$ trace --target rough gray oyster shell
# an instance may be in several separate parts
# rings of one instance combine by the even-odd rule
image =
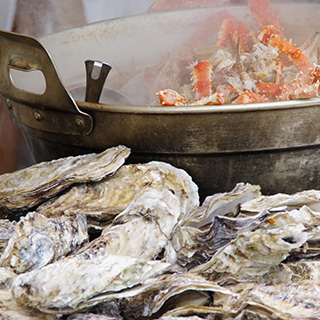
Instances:
[[[235,238],[239,234],[256,228],[268,217],[268,212],[261,212],[254,216],[234,216],[239,214],[239,206],[247,201],[255,198],[261,195],[259,186],[254,186],[249,184],[239,183],[234,189],[229,192],[216,194],[212,196],[208,196],[200,207],[190,213],[188,217],[182,221],[181,225],[175,233],[171,241],[173,249],[178,254],[178,260],[180,265],[191,267],[205,262],[221,247]]]
[[[17,302],[26,306],[33,307],[45,312],[66,313],[72,313],[82,308],[77,307],[83,302],[102,292],[108,291],[117,292],[131,287],[140,283],[144,280],[161,272],[168,267],[168,264],[158,261],[149,261],[126,256],[112,255],[96,252],[96,255],[83,254],[63,259],[39,269],[35,270],[19,275],[14,281],[12,286],[13,294]]]
[[[11,277],[13,301],[4,304],[14,308],[21,304],[20,308],[31,307],[58,318],[61,314],[71,314],[70,319],[157,319],[170,320],[185,319],[196,320],[200,319],[243,320],[251,319],[270,320],[320,319],[319,287],[320,283],[320,238],[319,234],[320,214],[320,192],[313,190],[306,191],[292,195],[261,196],[259,187],[241,183],[229,193],[218,194],[208,197],[202,206],[198,207],[197,189],[188,175],[163,162],[122,166],[118,171],[96,183],[81,183],[37,208],[36,215],[45,214],[46,219],[71,218],[74,213],[81,213],[81,195],[85,202],[96,193],[97,204],[89,203],[84,210],[88,211],[86,217],[104,228],[100,236],[84,246],[75,253],[43,267]],[[177,266],[176,261],[188,264],[188,269]],[[116,313],[107,313],[111,306],[115,306]],[[75,203],[71,203],[73,197],[77,197]]]
[[[238,296],[227,288],[222,287],[216,283],[206,280],[202,277],[191,273],[175,273],[173,274],[164,274],[149,278],[145,280],[138,286],[134,286],[118,292],[113,291],[109,291],[96,296],[83,302],[83,306],[89,307],[100,302],[107,302],[106,311],[108,311],[110,301],[117,301],[122,315],[125,319],[157,319],[163,314],[174,308],[186,308],[191,305],[211,305],[217,297]]]
[[[16,223],[16,221],[11,221],[8,219],[0,219],[0,254],[1,256],[3,252],[6,247],[8,242],[12,235],[15,229]]]
[[[39,269],[19,275],[15,280],[12,287],[13,293],[17,301],[26,305],[44,310],[51,309],[60,313],[60,309],[75,308],[81,303],[103,292],[110,291],[119,291],[137,284],[154,274],[162,271],[170,265],[168,263],[148,260],[156,258],[164,247],[174,231],[182,211],[180,199],[167,189],[160,191],[156,189],[147,188],[141,190],[125,211],[118,215],[114,222],[105,229],[100,237],[92,241],[75,255],[65,258]]]
[[[30,210],[74,184],[92,181],[99,181],[108,175],[113,174],[124,162],[130,153],[130,149],[124,146],[119,146],[108,149],[100,154],[90,154],[78,156],[57,159],[50,162],[43,162],[21,170],[12,173],[2,174],[0,181],[0,214],[1,218],[17,219],[24,212]]]
[[[173,316],[167,316],[169,315],[161,317],[160,316],[159,320],[199,320],[204,319],[197,316],[192,316],[182,317],[184,316],[179,317]]]
[[[16,225],[14,231],[0,260],[0,265],[4,267],[9,267],[17,273],[23,273],[44,266],[72,253],[76,252],[88,239],[86,220],[83,215],[64,216],[48,218],[36,212],[30,212],[25,217],[21,217],[19,222]]]
[[[312,210],[320,212],[320,190],[305,190],[291,195],[279,193],[270,196],[262,195],[257,198],[242,204],[241,209],[242,211],[253,212],[259,212],[265,210],[274,212],[281,211],[287,211],[300,208],[303,206],[308,206]]]
[[[55,315],[45,314],[34,309],[31,309],[24,306],[16,303],[12,296],[11,289],[12,283],[16,277],[16,274],[12,271],[6,268],[0,267],[0,319],[7,320],[58,320],[58,317]]]
[[[124,165],[113,175],[97,183],[89,183],[77,185],[71,188],[68,192],[45,203],[38,207],[37,212],[47,216],[65,215],[79,213],[86,215],[88,221],[88,225],[97,229],[102,229],[118,214],[127,208],[127,207],[141,189],[147,187],[161,190],[166,189],[171,191],[180,199],[181,205],[181,210],[186,214],[195,209],[199,204],[198,188],[194,183],[191,178],[184,170],[176,168],[166,163],[160,162],[151,162],[146,164],[136,164]]]
[[[298,283],[282,284],[272,285],[260,284],[256,282],[252,283],[240,283],[229,288],[232,292],[237,294],[237,296],[230,295],[224,299],[216,302],[221,304],[225,310],[230,310],[234,317],[234,319],[238,319],[242,320],[247,319],[263,319],[292,320],[315,320],[320,318],[320,312],[319,285],[311,281],[303,281]]]
[[[68,319],[66,320],[124,320],[122,316],[121,317],[119,308],[118,304],[114,301],[111,301],[111,302],[102,303],[101,305],[90,309],[89,311],[85,311],[82,313],[74,313],[66,318]]]
[[[218,216],[223,216],[229,214],[234,215],[238,213],[240,205],[257,198],[261,195],[260,186],[242,183],[238,183],[230,192],[218,193],[211,196],[207,196],[204,201],[202,205],[196,210],[190,213],[190,216],[187,216],[183,222],[183,225],[187,225],[199,228],[212,223],[214,217],[220,215]]]
[[[144,317],[156,319],[159,316],[165,314],[169,309],[182,308],[192,305],[196,305],[200,306],[211,305],[214,301],[216,296],[222,297],[235,296],[228,288],[224,288],[213,282],[205,279],[195,274],[187,273],[184,274],[176,273],[169,275],[163,275],[156,278],[150,278],[143,282],[140,288],[133,289],[123,293],[119,293],[117,297],[120,301],[120,307],[125,319],[139,319]],[[139,305],[144,305],[144,308],[139,308]],[[111,292],[109,299],[113,296]]]
[[[67,320],[123,320],[123,319],[120,315],[118,316],[111,316],[103,314],[100,314],[88,313],[86,314],[75,314],[68,317]]]
[[[217,251],[239,235],[255,229],[269,217],[269,213],[264,211],[253,216],[245,217],[237,217],[215,216],[213,222],[204,230],[192,227],[183,227],[176,232],[173,238],[172,243],[174,249],[177,253],[178,264],[185,267],[188,269],[207,262]]]
[[[248,320],[248,319],[271,320],[269,319],[283,320],[306,319],[312,320],[319,319],[320,309],[320,299],[317,293],[319,289],[320,280],[319,276],[320,272],[320,266],[319,261],[305,261],[287,265],[287,269],[291,271],[292,278],[284,283],[269,285],[259,282],[244,282],[223,286],[223,288],[229,290],[229,294],[221,294],[218,290],[214,293],[211,303],[195,304],[195,300],[190,303],[182,304],[187,301],[180,298],[177,303],[171,306],[160,319],[192,319],[198,315],[200,319]],[[184,275],[186,278],[189,274]]]
[[[308,237],[307,233],[298,228],[289,228],[284,232],[276,229],[267,231],[259,229],[252,232],[246,232],[238,235],[236,239],[220,249],[208,262],[196,267],[190,270],[193,272],[199,273],[212,280],[216,280],[222,277],[233,277],[239,281],[258,281],[274,267],[278,265],[290,255],[291,251],[302,246],[307,241]]]
[[[280,211],[270,212],[272,215],[273,223],[267,223],[261,226],[268,230],[282,230],[280,231],[289,241],[293,240],[290,237],[290,230],[300,230],[307,234],[307,240],[304,246],[300,248],[297,248],[291,251],[290,255],[287,259],[288,261],[307,258],[311,258],[315,259],[320,256],[320,235],[319,231],[320,219],[320,212],[318,211],[311,210],[309,206],[302,204],[300,208],[294,209],[287,211]],[[314,207],[315,203],[310,206]]]

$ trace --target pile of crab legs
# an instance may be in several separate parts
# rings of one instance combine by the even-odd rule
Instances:
[[[223,48],[230,44],[235,48],[237,60],[235,66],[238,70],[240,81],[252,83],[251,87],[243,90],[239,90],[231,86],[227,88],[222,92],[214,92],[212,80],[214,76],[213,67],[209,60],[198,61],[192,66],[191,79],[195,99],[191,102],[187,100],[186,96],[172,89],[161,90],[156,93],[160,104],[164,106],[209,105],[219,105],[228,103],[241,104],[298,99],[307,99],[319,96],[320,74],[320,65],[310,62],[308,56],[303,53],[303,50],[284,37],[279,21],[272,8],[269,0],[247,0],[250,9],[261,29],[258,33],[253,32],[241,21],[226,11],[215,14],[207,19],[197,32],[188,42],[194,46],[202,40],[213,25],[220,22],[220,29],[215,46]],[[249,52],[249,47],[256,43],[260,43],[277,49],[284,59],[277,58],[277,66],[275,73],[274,82],[252,81],[251,77],[245,70],[240,59],[240,53]],[[191,8],[205,6],[214,6],[228,1],[225,0],[191,0],[187,1],[173,0],[159,0],[148,11],[162,11],[182,8]],[[281,78],[284,63],[292,63],[298,70],[296,79],[290,84]],[[182,59],[187,60],[192,55],[184,52]],[[318,64],[320,54],[318,48]],[[199,34],[203,36],[199,41]]]

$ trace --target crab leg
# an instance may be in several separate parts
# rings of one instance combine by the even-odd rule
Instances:
[[[311,69],[310,70],[310,76],[312,80],[312,83],[314,83],[319,80],[320,80],[320,65],[314,63]]]
[[[274,47],[277,47],[280,51],[282,53],[286,54],[291,62],[296,65],[296,67],[300,70],[304,71],[309,68],[310,64],[308,57],[304,55],[300,49],[290,41],[285,40],[287,39],[282,39],[277,35],[273,35],[268,43],[268,44]]]
[[[264,26],[259,34],[258,39],[264,44],[270,45],[270,46],[278,48],[281,53],[285,54],[292,63],[301,71],[305,72],[310,68],[310,63],[308,57],[301,52],[303,51],[291,42],[293,41],[289,41],[284,38],[280,37],[280,36],[276,29],[272,26]]]
[[[196,100],[199,100],[212,94],[212,74],[213,74],[211,61],[206,60],[205,60],[198,62],[193,68],[192,76],[193,86]]]
[[[279,101],[288,100],[289,96],[289,94],[288,90],[289,90],[288,86],[286,82],[284,82],[281,84],[271,83],[267,83],[262,81],[258,81],[256,84],[257,90],[264,95],[269,99]]]
[[[246,72],[242,62],[241,63],[240,54],[240,45],[239,41],[237,45],[236,58],[236,65],[238,69],[239,77],[243,86],[243,89],[246,90],[251,91],[255,91],[255,82],[250,75]]]
[[[283,75],[283,69],[284,65],[281,59],[278,58],[277,61],[275,72],[275,79],[274,83],[278,85],[280,84],[282,73]]]
[[[218,35],[218,38],[216,44],[219,47],[226,47],[229,41],[231,36],[234,31],[234,27],[233,24],[232,19],[224,19],[222,22]]]

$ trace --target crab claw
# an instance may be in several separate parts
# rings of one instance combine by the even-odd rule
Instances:
[[[179,106],[186,105],[186,97],[183,95],[171,89],[165,89],[156,93],[159,99],[159,103],[163,106]]]
[[[268,100],[266,96],[260,93],[248,91],[244,91],[246,92],[241,93],[238,98],[233,102],[236,104],[241,104],[256,103],[267,102]]]
[[[320,83],[319,80],[312,84],[298,86],[292,90],[289,94],[289,98],[292,100],[297,99],[307,99],[312,98],[319,97],[319,87]]]
[[[225,102],[224,93],[220,92],[216,92],[208,96],[196,101],[193,105],[199,105],[197,106],[208,105],[221,105]]]

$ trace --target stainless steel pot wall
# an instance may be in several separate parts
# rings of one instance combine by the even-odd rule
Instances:
[[[161,60],[164,54],[185,41],[198,24],[211,13],[202,9],[131,17],[107,21],[70,30],[41,39],[41,44],[51,55],[40,59],[34,58],[35,52],[26,56],[25,52],[36,44],[24,40],[25,47],[21,49],[22,60],[16,59],[18,53],[0,52],[0,67],[7,80],[0,80],[0,89],[6,100],[8,109],[14,122],[21,127],[35,160],[40,161],[76,154],[97,151],[119,144],[124,144],[132,149],[131,162],[146,162],[150,160],[162,160],[183,168],[191,174],[198,185],[202,196],[229,190],[239,181],[261,185],[263,192],[267,194],[279,192],[291,193],[301,190],[320,187],[319,165],[320,143],[320,99],[233,106],[171,107],[107,105],[74,101],[68,93],[69,89],[82,85],[85,78],[84,61],[88,59],[105,61],[114,66],[113,78],[124,68],[141,67]],[[304,40],[320,27],[317,15],[320,4],[290,4],[276,5],[282,25],[297,42]],[[40,69],[44,75],[47,87],[43,95],[27,93],[10,84],[8,69],[26,69],[26,65],[30,69]],[[224,7],[244,19],[249,20],[250,13],[246,7]],[[15,47],[15,41],[2,34],[1,41],[8,41],[8,48]],[[52,85],[53,78],[57,78],[54,69],[58,71],[62,84],[62,89],[58,84]],[[18,87],[27,85],[16,76],[15,83]],[[43,99],[47,94],[51,95],[53,91],[56,98]],[[56,64],[50,67],[50,56]],[[34,64],[25,63],[30,58]],[[49,76],[47,68],[51,70]]]

